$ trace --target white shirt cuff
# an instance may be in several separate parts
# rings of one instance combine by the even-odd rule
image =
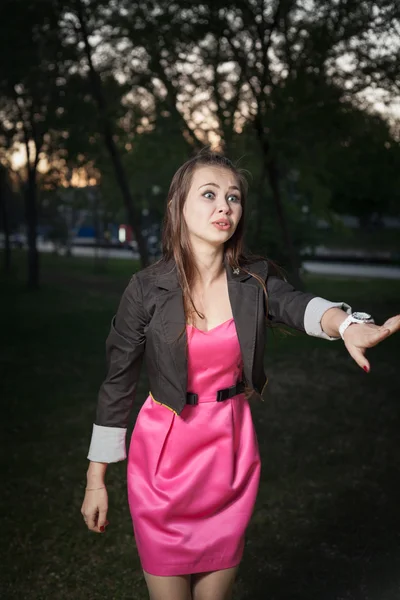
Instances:
[[[328,309],[336,307],[344,310],[347,314],[351,314],[352,310],[351,306],[344,302],[331,302],[320,297],[315,297],[307,304],[304,316],[304,326],[305,330],[308,335],[317,337],[331,341],[340,340],[342,337],[329,337],[322,329],[321,324],[322,316]]]
[[[126,450],[126,428],[102,426],[93,424],[93,428],[91,441],[89,451],[87,458],[91,461],[97,462],[112,463],[121,461],[126,459],[127,455]]]

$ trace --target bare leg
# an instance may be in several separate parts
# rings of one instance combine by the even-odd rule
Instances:
[[[238,566],[231,568],[217,571],[195,574],[192,575],[192,592],[193,600],[231,600],[233,587],[238,568]]]
[[[150,600],[192,600],[190,588],[190,575],[174,576],[155,576],[143,571],[146,583],[148,588]]]

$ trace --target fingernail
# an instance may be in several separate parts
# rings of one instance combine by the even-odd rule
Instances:
[[[363,367],[364,371],[368,373],[369,372],[369,368],[366,366]]]
[[[100,526],[100,531],[103,532],[105,531],[105,527],[103,526],[104,525]]]

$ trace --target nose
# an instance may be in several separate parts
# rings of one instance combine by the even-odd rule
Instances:
[[[227,199],[222,199],[224,200],[221,200],[218,206],[217,211],[220,214],[228,214],[231,212],[231,208],[230,204],[225,200]]]

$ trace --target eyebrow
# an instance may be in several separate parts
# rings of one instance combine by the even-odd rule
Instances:
[[[210,183],[202,184],[198,189],[202,188],[200,187],[210,186],[214,186],[220,189],[220,186],[218,184],[211,182]],[[236,186],[231,186],[227,189],[234,189],[240,191],[240,189]]]

